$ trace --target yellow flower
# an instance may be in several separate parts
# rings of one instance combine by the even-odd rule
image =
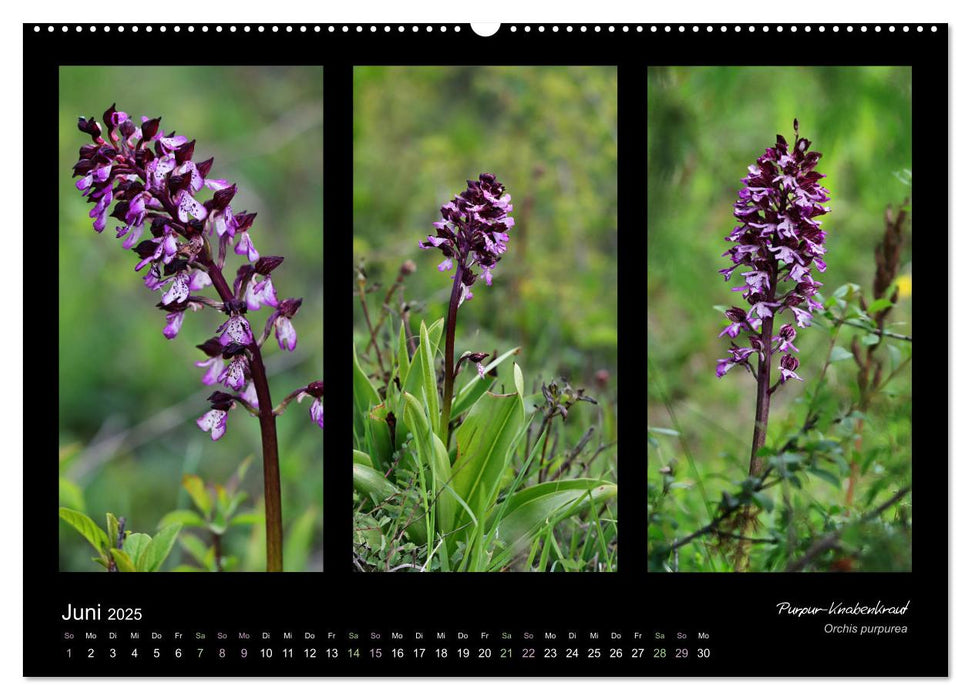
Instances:
[[[905,299],[911,297],[912,293],[912,277],[910,273],[900,274],[894,281],[895,286],[896,285],[900,299]]]

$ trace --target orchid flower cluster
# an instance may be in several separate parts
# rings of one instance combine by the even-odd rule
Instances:
[[[103,114],[103,125],[92,118],[79,118],[78,128],[93,140],[81,148],[74,172],[77,188],[93,206],[89,215],[97,232],[104,232],[109,216],[121,221],[114,231],[124,247],[139,256],[135,271],[144,271],[145,287],[162,295],[157,306],[165,312],[164,337],[174,339],[181,329],[185,312],[210,307],[227,316],[211,338],[197,347],[207,356],[195,365],[205,370],[201,381],[206,385],[220,384],[235,393],[216,391],[209,398],[211,409],[196,421],[216,441],[225,433],[228,411],[238,403],[255,415],[261,415],[260,401],[270,402],[260,350],[272,331],[282,351],[294,351],[298,339],[292,321],[301,304],[301,298],[278,299],[271,274],[284,260],[278,256],[260,256],[249,233],[257,214],[231,209],[238,188],[225,180],[209,178],[213,158],[194,162],[195,142],[182,135],[160,132],[161,118],[142,117],[140,126],[113,105]],[[323,428],[322,382],[316,381],[291,393],[273,412],[278,413],[293,399],[311,398],[310,416]],[[273,308],[260,335],[255,337],[246,315],[264,306]],[[246,260],[238,268],[231,288],[223,275],[228,248]],[[196,293],[214,285],[219,300]]]
[[[441,271],[455,270],[445,327],[446,345],[441,434],[448,435],[454,380],[464,360],[475,364],[481,378],[485,374],[480,361],[486,357],[486,353],[467,353],[460,358],[458,363],[454,363],[454,342],[458,308],[467,300],[473,297],[471,288],[481,273],[487,285],[492,285],[492,271],[507,249],[509,231],[516,223],[510,215],[512,210],[511,197],[493,173],[481,173],[477,181],[467,180],[468,188],[440,208],[443,219],[432,223],[437,233],[418,243],[421,249],[439,249],[446,259],[437,267]]]
[[[509,215],[512,210],[511,197],[493,173],[482,173],[477,181],[467,180],[468,188],[441,207],[442,220],[433,223],[437,233],[418,243],[420,248],[438,248],[446,258],[437,268],[441,271],[452,270],[457,265],[455,275],[461,278],[461,292],[460,303],[472,298],[471,288],[480,273],[488,285],[492,285],[492,271],[505,251],[509,236],[508,232],[515,224],[513,217]],[[479,267],[479,272],[474,271],[473,266]]]
[[[723,255],[731,257],[732,265],[720,271],[727,282],[738,267],[748,268],[742,274],[744,284],[731,290],[740,292],[750,307],[748,311],[734,305],[724,312],[730,323],[719,334],[735,339],[743,332],[749,333],[749,347],[741,347],[732,341],[729,357],[717,360],[716,375],[721,378],[735,365],[744,365],[755,375],[748,358],[754,354],[761,360],[781,352],[779,384],[792,379],[802,380],[797,373],[796,328],[790,323],[782,324],[776,336],[771,335],[774,316],[790,311],[797,328],[811,325],[813,311],[822,310],[822,305],[814,298],[821,284],[812,277],[812,267],[823,273],[827,267],[823,259],[826,233],[815,219],[829,212],[829,191],[819,183],[825,176],[814,170],[822,154],[809,150],[810,141],[798,136],[798,120],[794,120],[795,142],[791,150],[784,137],[778,134],[775,146],[768,148],[749,169],[733,209],[738,224],[726,239],[734,245]],[[769,333],[761,333],[764,323]]]

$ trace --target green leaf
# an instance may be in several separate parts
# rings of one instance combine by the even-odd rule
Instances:
[[[235,475],[237,485],[244,480],[249,468],[252,464],[254,460],[253,455],[249,455],[243,459],[237,468]]]
[[[307,508],[288,529],[286,533],[283,557],[285,564],[285,571],[297,572],[306,570],[308,557],[313,543],[314,531],[317,520],[317,510],[312,506]]]
[[[861,338],[861,343],[865,346],[871,346],[879,344],[881,340],[880,336],[876,334],[871,333],[866,335]]]
[[[353,460],[354,464],[360,464],[369,467],[373,467],[370,457],[367,453],[359,450],[353,450]]]
[[[201,539],[189,533],[185,533],[178,541],[185,551],[186,551],[200,564],[208,569],[207,558],[208,560],[208,547]]]
[[[182,479],[183,488],[187,491],[198,509],[208,518],[212,509],[212,501],[203,481],[198,475],[190,474],[185,474]]]
[[[160,521],[158,527],[161,529],[174,524],[178,524],[185,527],[206,527],[206,522],[196,511],[188,510],[174,510],[166,514]]]
[[[524,388],[524,380],[522,371],[518,364],[514,363],[513,367],[514,373],[514,382],[517,393],[521,399],[525,395]]]
[[[475,378],[466,384],[458,393],[453,402],[452,411],[453,419],[468,409],[485,393],[493,386],[494,380],[490,377],[480,378],[477,373]],[[484,372],[489,373],[513,355],[518,354],[520,348],[516,347],[507,351],[484,367]]]
[[[135,567],[135,571],[144,571],[141,566],[142,562],[142,557],[145,551],[153,539],[149,535],[142,533],[132,533],[125,538],[122,549],[130,558]]]
[[[109,512],[110,513],[106,513],[106,519],[108,542],[112,545],[116,544],[119,539],[119,534],[120,524],[118,519],[114,514]]]
[[[471,409],[466,419],[455,432],[456,456],[452,471],[452,485],[458,497],[467,503],[479,523],[484,522],[484,517],[495,503],[500,485],[525,419],[525,413],[521,394],[501,395],[486,393]],[[455,525],[461,525],[464,519],[461,514]]]
[[[648,434],[654,434],[678,437],[680,434],[677,430],[666,428],[660,428],[656,427],[648,426]]]
[[[244,492],[237,492],[229,500],[224,510],[224,517],[230,520],[240,505],[248,498],[248,494]]]
[[[355,409],[354,414],[354,431],[357,438],[363,440],[365,433],[364,422],[372,407],[380,403],[380,399],[377,392],[372,385],[369,379],[360,366],[355,348],[353,354],[353,388]]]
[[[429,466],[433,477],[431,491],[436,503],[437,530],[442,533],[451,531],[457,506],[454,495],[448,487],[451,476],[449,457],[443,442],[435,433],[419,402],[413,395],[406,393],[403,397],[405,401],[405,422],[416,441],[419,458],[423,464]]]
[[[893,307],[894,303],[888,299],[878,299],[872,302],[868,307],[868,312],[871,314],[875,314],[885,309]]]
[[[110,551],[116,567],[121,572],[136,572],[137,570],[134,563],[126,552],[120,549],[112,548]]]
[[[834,346],[830,355],[830,362],[833,363],[854,357],[852,353],[841,346]]]
[[[858,292],[860,288],[859,285],[852,283],[846,283],[837,288],[832,295],[833,298],[842,299],[848,296],[852,296]]]
[[[753,499],[767,512],[771,513],[774,508],[774,501],[771,496],[763,492],[753,492]]]
[[[392,442],[390,427],[387,421],[388,410],[384,403],[376,404],[368,413],[364,425],[364,433],[365,443],[372,465],[382,471],[388,468],[392,460],[394,449]]]
[[[353,467],[353,482],[355,490],[367,497],[376,505],[384,502],[393,496],[397,491],[397,487],[380,472],[355,460]]]
[[[816,476],[829,483],[838,489],[842,488],[842,482],[838,476],[826,470],[816,467],[809,467],[807,471]]]
[[[422,384],[421,388],[428,419],[433,429],[440,429],[439,424],[441,419],[437,380],[435,369],[434,353],[427,329],[423,322],[420,331],[420,343],[418,351],[418,355],[422,376]]]
[[[402,321],[399,334],[397,362],[398,364],[398,377],[400,385],[403,386],[406,378],[410,369],[411,363],[408,349],[406,331],[406,323]]]
[[[263,514],[253,511],[251,512],[242,513],[233,517],[229,524],[230,526],[257,525],[262,525],[264,522]]]
[[[67,508],[62,507],[58,509],[60,518],[66,522],[79,532],[95,549],[100,555],[108,550],[110,546],[108,537],[104,530],[97,526],[92,519],[83,513]]]
[[[75,483],[64,477],[59,477],[59,489],[58,502],[64,504],[74,510],[81,512],[85,511],[85,504],[83,490]]]
[[[592,479],[573,479],[543,483],[523,489],[495,508],[492,520],[502,511],[502,517],[498,524],[498,536],[506,545],[508,549],[514,551],[520,549],[541,530],[556,523],[588,506],[614,498],[617,492],[617,486],[610,482]]]
[[[153,572],[159,570],[171,551],[183,526],[179,523],[173,523],[161,529],[151,541],[142,556],[141,561],[137,562],[139,570]]]
[[[432,351],[436,353],[439,347],[444,328],[444,318],[439,318],[427,328],[427,333]]]

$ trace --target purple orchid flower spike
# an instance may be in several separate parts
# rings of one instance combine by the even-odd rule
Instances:
[[[477,180],[467,180],[468,188],[441,207],[442,219],[433,223],[435,233],[418,243],[421,249],[438,249],[445,258],[437,268],[442,271],[453,271],[453,284],[445,327],[446,335],[441,434],[448,436],[455,373],[457,369],[454,359],[454,341],[457,312],[462,303],[472,298],[471,288],[480,275],[491,287],[495,265],[507,251],[509,232],[515,224],[512,215],[511,197],[493,173],[482,173]]]
[[[717,359],[715,375],[723,378],[734,366],[744,366],[757,381],[756,409],[748,475],[758,477],[764,473],[764,456],[760,453],[766,441],[771,395],[789,380],[803,381],[796,371],[799,366],[796,343],[797,329],[811,326],[813,313],[823,308],[815,298],[821,284],[812,277],[812,267],[820,273],[826,270],[824,259],[826,234],[817,219],[828,212],[829,191],[819,183],[823,176],[815,170],[822,154],[809,150],[810,141],[798,135],[798,121],[794,121],[795,140],[792,148],[781,134],[749,168],[733,210],[737,225],[726,239],[732,245],[724,255],[731,258],[732,265],[719,271],[727,282],[740,267],[743,284],[731,290],[740,292],[749,310],[734,305],[725,312],[730,324],[719,333],[734,339],[744,330],[749,332],[750,349],[732,344],[729,357]],[[738,526],[741,536],[733,564],[737,571],[746,570],[748,559],[744,537],[755,527],[754,510],[747,508],[742,511]],[[773,335],[776,317],[791,312],[794,323],[783,323]],[[772,357],[780,353],[778,382],[772,384]],[[754,369],[751,363],[753,356],[758,360]]]
[[[482,173],[477,181],[469,180],[466,190],[441,207],[442,219],[433,223],[436,233],[419,242],[420,249],[436,248],[441,251],[445,259],[437,268],[442,271],[455,270],[454,277],[461,280],[461,291],[460,302],[471,298],[471,287],[480,274],[491,287],[493,269],[506,251],[509,233],[515,222],[510,214],[512,210],[511,197],[492,173]]]
[[[282,257],[260,255],[250,233],[257,214],[244,211],[235,214],[232,204],[239,191],[236,185],[210,175],[214,159],[195,161],[196,142],[174,132],[166,134],[160,130],[161,118],[141,117],[140,124],[112,105],[98,122],[94,117],[78,119],[78,129],[92,140],[81,148],[73,171],[77,189],[88,201],[95,231],[102,232],[110,215],[121,223],[114,229],[122,246],[139,256],[134,270],[142,273],[145,287],[161,295],[157,305],[165,314],[164,338],[175,339],[182,329],[187,311],[216,310],[226,316],[212,338],[198,346],[207,358],[194,364],[204,370],[201,380],[206,386],[220,383],[235,394],[218,391],[209,396],[211,408],[195,422],[216,441],[226,433],[228,412],[239,402],[260,420],[263,451],[268,571],[282,570],[282,521],[275,409],[272,403],[262,353],[270,328],[274,329],[280,348],[293,352],[298,338],[292,320],[300,305],[299,298],[279,301],[271,274],[283,261]],[[265,306],[273,309],[262,337],[255,337],[246,315]],[[244,258],[231,288],[224,274],[229,249]],[[322,383],[319,396],[311,391],[315,399],[311,407],[311,417],[322,427]],[[211,286],[218,298],[198,294]]]
[[[768,353],[798,351],[793,344],[796,334],[795,328],[787,323],[781,327],[778,336],[771,336],[774,316],[790,311],[796,326],[803,328],[811,325],[813,312],[823,308],[814,298],[821,284],[812,277],[811,267],[822,273],[826,268],[824,260],[826,233],[815,219],[828,213],[829,191],[819,183],[824,176],[815,170],[822,154],[809,150],[810,141],[798,136],[798,122],[793,122],[796,131],[795,144],[791,149],[785,138],[779,135],[774,146],[767,149],[748,170],[734,207],[737,224],[726,240],[734,245],[723,255],[730,257],[733,265],[720,271],[727,281],[740,266],[744,284],[732,289],[740,292],[750,307],[748,313],[736,305],[724,312],[730,323],[719,333],[734,338],[743,330],[759,331],[767,328],[762,341],[769,349]],[[716,374],[720,377],[727,373],[726,363],[735,362],[733,358],[717,361]],[[789,289],[782,289],[786,282],[792,282]]]

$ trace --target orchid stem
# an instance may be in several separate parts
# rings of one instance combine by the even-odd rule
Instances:
[[[457,315],[462,289],[462,266],[458,265],[453,284],[446,323],[445,368],[440,433],[447,448],[449,436],[455,367],[454,362],[454,344]]]
[[[282,552],[283,548],[281,491],[276,421],[265,368],[258,343],[254,340],[247,348],[251,356],[250,367],[254,386],[258,400],[258,414],[260,426],[263,461],[267,572],[283,572]],[[207,265],[210,278],[215,288],[224,302],[232,300],[234,296],[220,269],[210,258]]]

